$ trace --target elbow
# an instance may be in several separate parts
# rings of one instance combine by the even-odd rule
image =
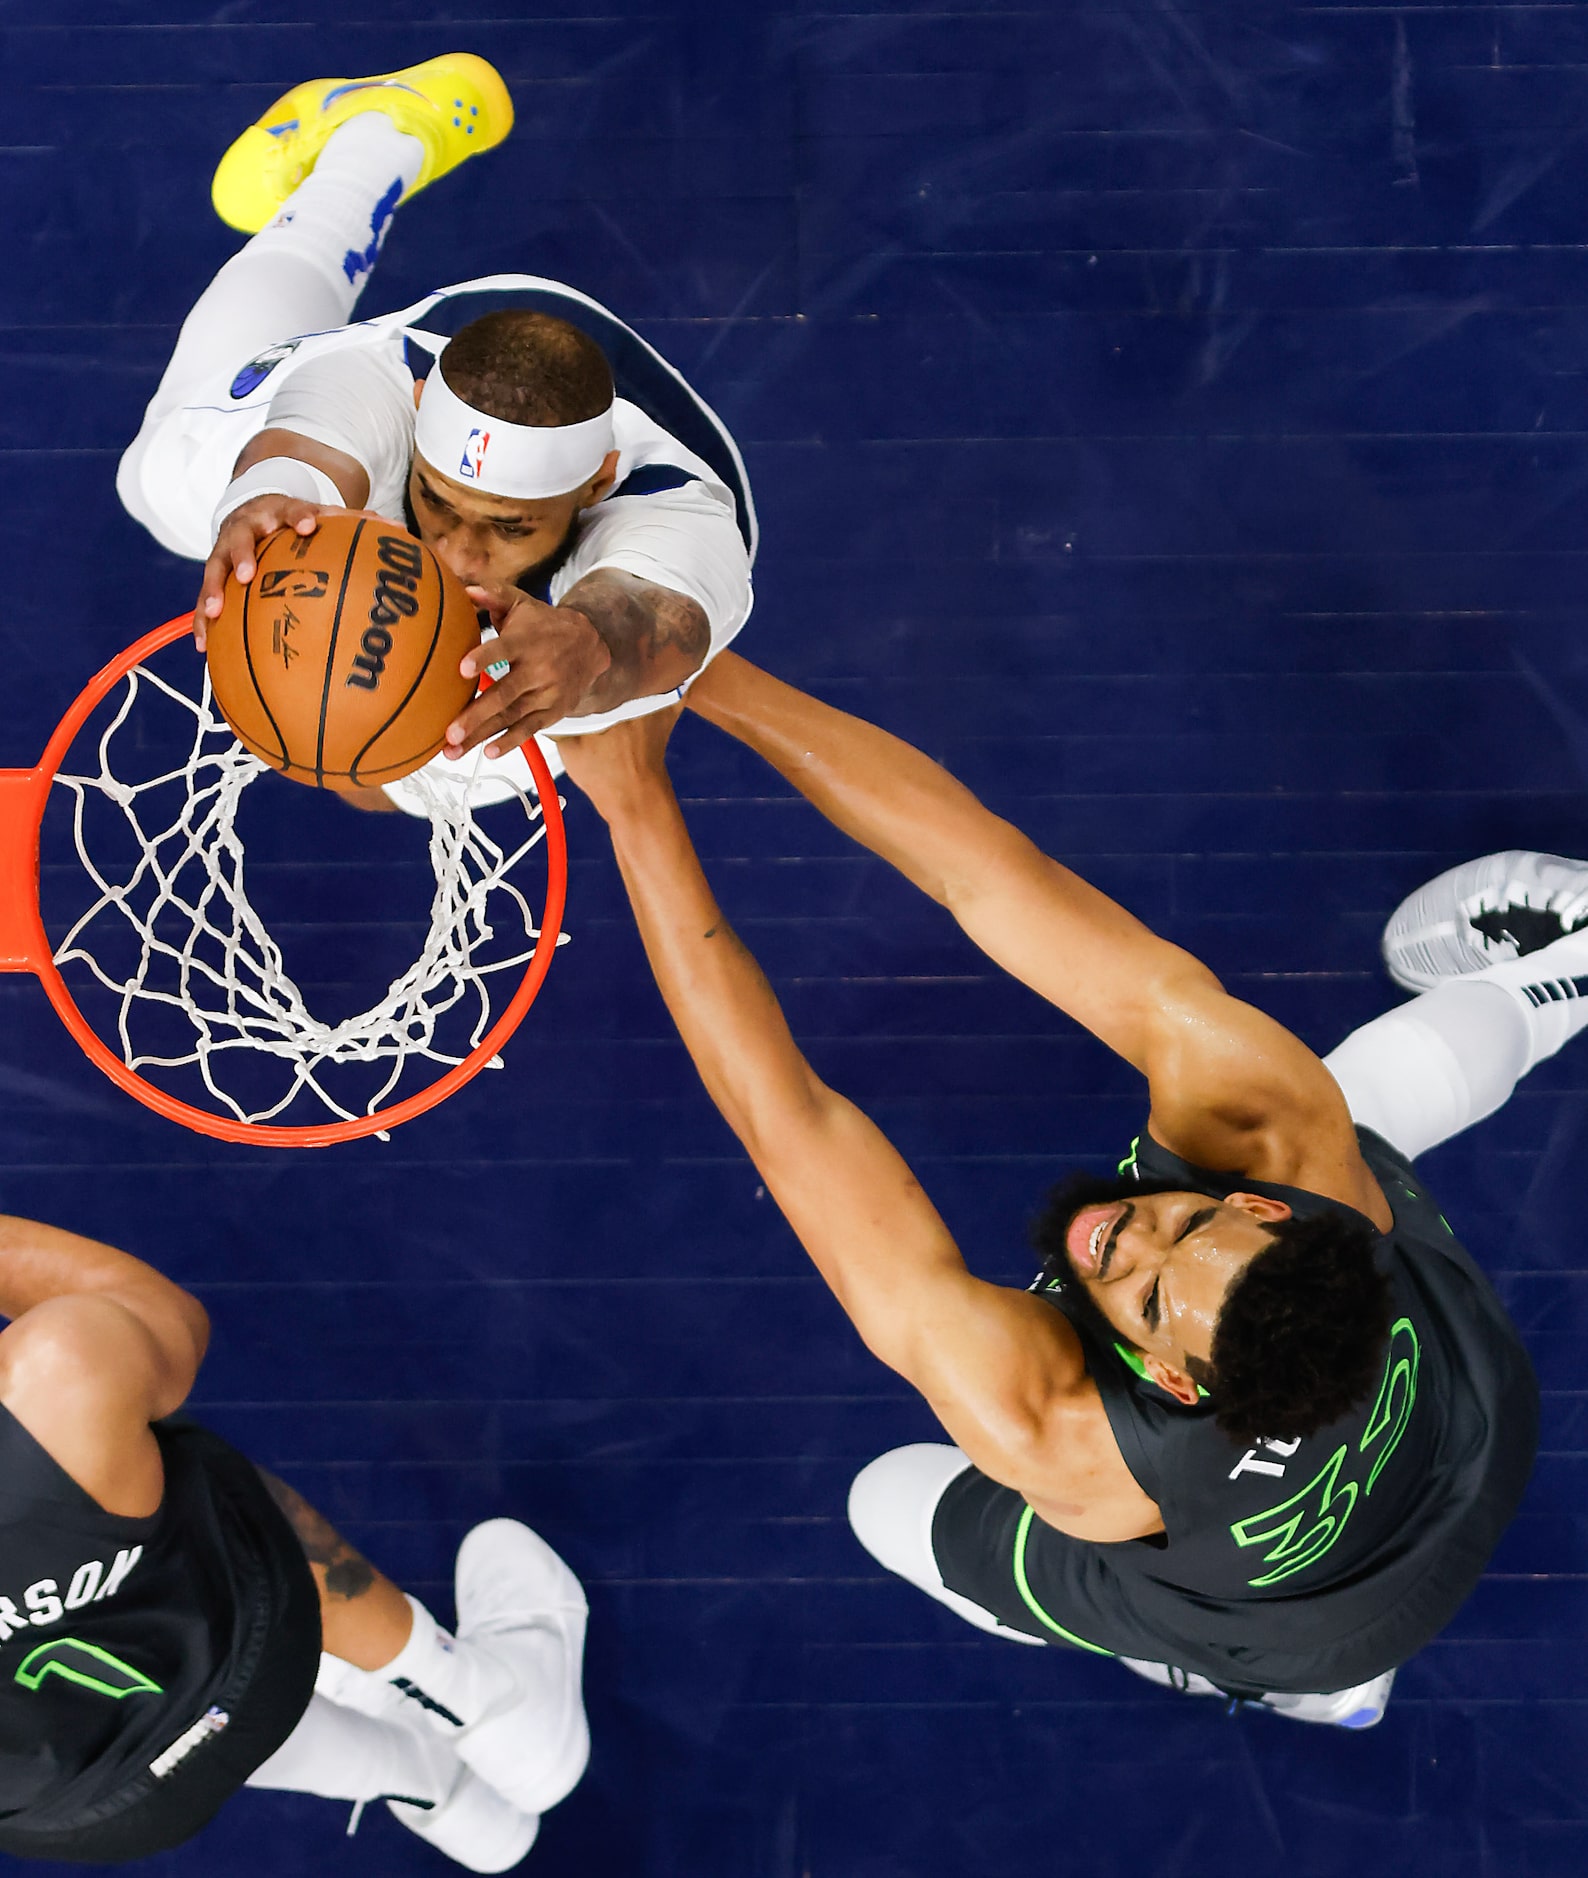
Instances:
[[[193,1345],[195,1376],[207,1353],[211,1332],[211,1321],[206,1308],[190,1293],[182,1292],[188,1331]]]
[[[820,1079],[791,1044],[792,1063],[785,1061],[779,1076],[747,1085],[729,1077],[703,1074],[709,1096],[775,1195],[785,1168],[798,1175],[821,1159],[820,1133],[840,1099]]]

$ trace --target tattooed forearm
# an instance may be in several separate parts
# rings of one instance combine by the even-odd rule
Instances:
[[[307,1503],[292,1487],[262,1468],[258,1470],[269,1492],[293,1528],[316,1575],[321,1575],[328,1595],[348,1601],[363,1596],[376,1581],[376,1571],[365,1558],[342,1537],[324,1516]]]
[[[690,597],[618,569],[599,568],[576,583],[558,604],[587,617],[610,652],[611,666],[590,690],[582,708],[583,714],[602,712],[631,699],[670,691],[695,675],[710,648],[710,626],[703,608]]]

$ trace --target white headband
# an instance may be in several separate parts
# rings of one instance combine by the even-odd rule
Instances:
[[[490,494],[519,499],[535,499],[570,494],[595,477],[613,444],[612,407],[590,420],[559,426],[525,426],[490,416],[461,401],[444,381],[439,360],[426,378],[418,409],[415,436],[416,450],[442,475]]]

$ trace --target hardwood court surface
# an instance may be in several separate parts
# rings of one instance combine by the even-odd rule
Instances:
[[[1085,5],[545,2],[534,15],[424,3],[289,5],[62,0],[1,13],[0,612],[6,643],[4,763],[30,763],[76,685],[114,649],[191,602],[197,572],[161,554],[116,507],[111,477],[190,301],[235,242],[208,207],[209,172],[236,130],[290,84],[320,72],[377,73],[458,45],[500,65],[520,110],[512,141],[403,209],[364,306],[379,312],[450,280],[518,268],[567,279],[635,322],[720,410],[743,442],[765,527],[748,654],[903,733],[1321,1048],[1393,1000],[1374,941],[1397,898],[1440,867],[1497,846],[1586,849],[1588,500],[1588,9],[1578,6]],[[1106,1663],[998,1645],[880,1574],[843,1523],[846,1482],[865,1459],[931,1424],[845,1327],[699,1090],[647,979],[600,829],[575,799],[567,947],[506,1066],[394,1139],[297,1157],[211,1145],[138,1112],[76,1055],[30,982],[0,981],[0,1204],[126,1244],[198,1289],[217,1319],[199,1412],[317,1502],[383,1565],[445,1610],[451,1554],[476,1518],[513,1512],[548,1534],[590,1585],[592,1769],[524,1867],[544,1878],[1004,1878],[1005,1873],[1551,1876],[1585,1869],[1588,1047],[1580,1042],[1426,1172],[1528,1333],[1545,1391],[1543,1456],[1521,1516],[1451,1632],[1407,1668],[1383,1726],[1360,1738],[1168,1698]],[[676,768],[709,869],[820,1069],[894,1134],[982,1272],[1024,1281],[1024,1218],[1062,1168],[1112,1162],[1143,1118],[1134,1078],[979,960],[945,921],[703,726],[684,724]],[[373,1807],[350,1842],[331,1803],[244,1794],[164,1874],[431,1874],[441,1860]],[[310,811],[258,834],[258,856],[323,855],[328,905],[347,864],[347,824]],[[363,826],[369,906],[406,865],[405,828]],[[349,957],[403,938],[371,927],[362,895],[342,922]]]

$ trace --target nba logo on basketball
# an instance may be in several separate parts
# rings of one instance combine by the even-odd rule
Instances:
[[[471,430],[463,450],[460,465],[460,474],[466,478],[477,479],[483,474],[484,459],[489,442],[489,433],[477,427]]]

